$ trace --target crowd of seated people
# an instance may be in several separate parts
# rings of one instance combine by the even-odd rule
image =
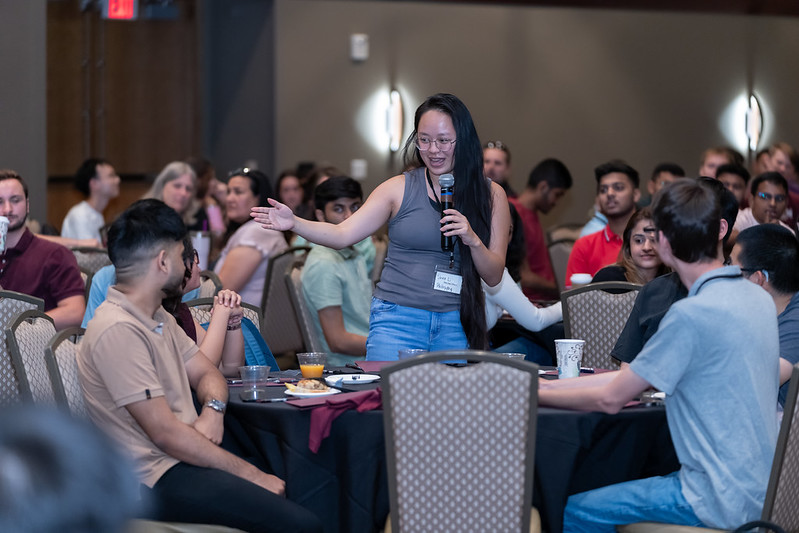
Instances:
[[[182,413],[189,384],[201,402],[224,401],[217,374],[233,378],[245,360],[241,303],[261,305],[268,261],[293,245],[311,245],[302,276],[303,293],[319,335],[332,355],[330,361],[340,366],[367,355],[375,246],[371,234],[341,249],[311,243],[294,230],[266,229],[251,214],[254,208],[271,206],[270,199],[286,205],[298,218],[337,225],[348,219],[366,199],[359,183],[329,165],[284,171],[275,182],[259,170],[244,168],[231,171],[222,183],[208,159],[196,157],[169,163],[159,172],[145,198],[114,222],[103,219],[103,210],[120,192],[120,179],[111,163],[98,157],[86,160],[75,174],[75,185],[87,198],[69,210],[58,238],[36,236],[26,228],[29,205],[26,181],[13,171],[0,171],[0,214],[9,220],[6,248],[0,256],[0,287],[41,297],[58,330],[83,323],[89,340],[82,365],[93,419],[125,440],[133,437],[119,426],[134,419],[142,427],[134,439],[151,453],[158,447],[168,464],[189,467],[209,462],[232,488],[244,477],[273,494],[283,490],[281,481],[214,452],[192,462],[181,445],[163,437],[167,427],[194,442],[198,435],[213,443],[218,434],[217,408],[209,405],[193,416]],[[694,319],[703,307],[716,308],[709,295],[728,282],[715,279],[734,274],[763,289],[771,299],[736,281],[724,293],[754,299],[760,310],[756,339],[761,353],[777,352],[779,382],[758,382],[749,404],[784,403],[791,366],[799,360],[799,244],[795,235],[799,213],[799,155],[788,143],[778,143],[757,154],[750,175],[740,154],[723,146],[703,151],[696,177],[688,175],[677,163],[657,164],[642,198],[638,172],[626,162],[614,159],[595,167],[595,202],[600,225],[575,242],[563,282],[568,290],[572,273],[588,273],[596,281],[624,281],[643,285],[626,325],[610,355],[621,361],[620,380],[614,387],[607,377],[588,381],[580,393],[560,384],[542,389],[541,404],[613,411],[632,391],[653,385],[672,394],[700,395],[696,390],[682,391],[678,376],[662,372],[652,353],[657,349],[671,353],[675,328],[712,327]],[[501,185],[508,199],[511,223],[501,278],[479,284],[489,329],[505,311],[528,333],[502,346],[492,346],[497,352],[525,352],[530,360],[552,365],[550,328],[562,334],[560,297],[540,216],[548,213],[574,184],[570,171],[559,159],[545,158],[532,169],[525,187],[516,195],[510,182],[510,149],[498,140],[483,144],[484,176]],[[180,393],[151,413],[138,396],[120,399],[121,391],[104,391],[100,381],[113,379],[126,386],[140,385],[97,355],[112,338],[104,339],[97,323],[113,329],[103,312],[114,305],[128,314],[123,318],[149,326],[113,286],[133,289],[164,309],[173,361],[184,374],[155,367],[153,377],[163,372]],[[193,245],[186,231],[210,231],[217,246],[210,260],[224,287],[215,298],[211,323],[203,325],[193,319],[181,297],[199,286],[199,270]],[[101,227],[119,222],[110,249],[113,264],[94,277],[88,305],[75,257],[65,246],[102,243]],[[174,230],[150,227],[141,238],[153,257],[143,258],[126,248],[123,226],[138,216],[148,219],[148,211],[175,218]],[[567,522],[573,531],[594,527],[596,502],[619,494],[616,487],[602,493],[580,495],[568,501]],[[687,495],[690,512],[681,517],[688,523],[732,526],[734,513],[723,503],[707,509]],[[173,505],[172,491],[184,496],[188,471],[180,481],[160,484],[167,474],[160,463],[147,473],[147,483],[164,504]],[[703,221],[715,213],[717,222],[687,245],[695,212],[689,213],[678,202],[690,193],[707,203]],[[312,518],[297,519],[300,510],[288,505],[284,516],[312,532],[320,527]],[[677,447],[696,445],[681,420],[670,421],[680,434],[675,440]],[[278,508],[285,504],[259,492],[252,501]],[[731,304],[722,311],[732,324],[742,322]],[[196,505],[188,499],[176,505],[176,515],[165,513],[158,518],[181,518],[181,505]],[[441,140],[427,139],[428,151],[441,150]],[[761,427],[768,448],[775,428]],[[164,413],[172,413],[168,427],[155,422]],[[696,461],[712,461],[713,452],[705,449]],[[429,163],[416,140],[421,165]],[[694,277],[698,265],[713,265]],[[740,488],[749,498],[753,488]],[[540,308],[542,299],[555,304]],[[681,483],[693,481],[680,473]],[[706,490],[718,490],[714,480]],[[713,254],[709,243],[714,228]],[[749,452],[761,457],[764,449]],[[145,271],[153,278],[141,281]]]

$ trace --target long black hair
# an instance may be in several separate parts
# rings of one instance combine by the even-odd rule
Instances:
[[[424,163],[415,144],[418,126],[422,116],[431,109],[449,115],[454,127],[457,141],[454,145],[454,166],[453,173],[456,178],[454,197],[455,208],[467,218],[471,227],[487,248],[490,244],[491,220],[493,205],[490,184],[483,174],[483,150],[470,113],[462,101],[454,95],[441,93],[428,97],[416,110],[413,131],[407,140],[403,152],[405,165],[409,167],[423,167]],[[463,284],[461,293],[460,312],[461,322],[470,347],[474,349],[484,349],[487,345],[487,331],[485,319],[485,301],[478,273],[476,269],[468,246],[463,246],[458,238]]]

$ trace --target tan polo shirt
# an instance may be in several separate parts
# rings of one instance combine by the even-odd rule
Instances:
[[[134,460],[140,480],[151,488],[164,473],[179,461],[157,447],[127,410],[125,405],[163,395],[171,410],[180,421],[191,425],[197,417],[184,364],[197,353],[199,348],[180,328],[172,316],[160,306],[153,317],[147,316],[134,306],[123,294],[111,286],[106,301],[99,306],[80,345],[77,359],[80,381],[89,414],[94,423],[126,448]]]

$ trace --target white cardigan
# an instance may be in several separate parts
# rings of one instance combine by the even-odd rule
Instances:
[[[485,282],[481,282],[486,301],[486,323],[488,329],[492,328],[505,309],[515,319],[518,324],[531,331],[539,331],[557,322],[562,320],[562,303],[558,302],[550,307],[540,308],[531,303],[511,277],[507,269],[505,269],[500,283],[493,287],[489,287]]]

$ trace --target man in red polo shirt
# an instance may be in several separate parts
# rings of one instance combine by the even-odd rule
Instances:
[[[592,276],[603,267],[616,262],[622,246],[622,235],[629,219],[635,211],[637,203],[640,197],[638,172],[622,161],[614,160],[597,167],[594,171],[598,186],[597,197],[601,212],[607,216],[608,223],[603,230],[583,237],[576,241],[568,260],[565,284],[567,288],[571,287],[571,274],[584,273]]]
[[[22,178],[12,170],[0,170],[0,215],[7,217],[9,222],[6,246],[0,255],[0,284],[2,288],[42,298],[45,303],[45,312],[53,319],[56,329],[60,330],[72,326],[79,326],[85,310],[84,285],[77,262],[72,252],[63,246],[38,238],[26,228],[25,224],[29,210],[28,189]]]

